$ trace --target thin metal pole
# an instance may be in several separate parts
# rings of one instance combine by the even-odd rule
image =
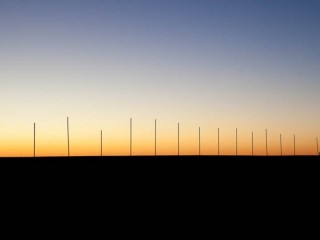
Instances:
[[[101,142],[101,157],[103,155],[102,150],[103,140],[103,136],[102,129],[100,133],[102,134],[100,134],[101,140],[100,138]]]
[[[237,127],[236,130],[236,157],[238,154],[238,136]]]
[[[253,145],[254,147],[253,142],[253,131],[252,134],[252,157],[253,155]]]
[[[265,129],[266,135],[266,156],[268,156],[268,140],[267,129]]]
[[[318,142],[318,138],[316,138],[317,150],[317,154],[315,155],[320,155]]]
[[[282,148],[282,135],[280,133],[280,147],[281,157],[283,155]]]
[[[70,155],[70,151],[69,136],[69,119],[67,116],[67,137],[68,151],[68,158]]]
[[[294,155],[296,155],[295,142],[295,133],[294,136]]]
[[[156,143],[157,145],[157,121],[155,118],[155,157],[157,154],[157,148]]]
[[[199,128],[199,157],[201,155],[200,148],[200,143],[201,145],[200,138],[200,126]]]
[[[36,131],[36,127],[34,122],[34,150],[33,148],[34,156],[35,158],[35,147],[36,149],[35,143],[36,145],[35,141],[36,135],[35,137]]]
[[[219,127],[218,130],[218,157],[220,154],[220,136]]]
[[[130,156],[132,156],[132,118],[130,118]]]
[[[178,124],[178,157],[180,155],[179,150],[180,150],[179,147],[179,140],[180,142],[179,136],[180,132],[179,127],[179,122]]]

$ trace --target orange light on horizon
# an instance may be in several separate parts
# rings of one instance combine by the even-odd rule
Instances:
[[[201,130],[201,155],[252,155],[252,131],[244,130],[237,128],[237,132],[231,128],[219,128],[219,154],[218,151],[218,129],[205,125]],[[70,156],[97,156],[101,155],[101,130],[97,130],[95,126],[91,126],[87,128],[83,125],[71,122],[70,131]],[[61,125],[50,130],[39,124],[36,129],[36,141],[35,156],[68,156],[68,151],[67,130],[66,126]],[[19,157],[26,156],[33,156],[34,144],[32,126],[24,126],[9,132],[10,129],[0,136],[0,157],[15,156]],[[130,155],[130,127],[128,122],[115,128],[111,128],[104,130],[102,150],[104,156],[126,156]],[[155,121],[133,121],[132,132],[132,155],[146,155],[151,156],[155,154]],[[310,134],[304,134],[301,130],[296,134],[281,133],[282,143],[282,155],[316,155],[318,152],[318,144]],[[157,128],[157,155],[178,155],[178,133],[177,124],[158,121]],[[199,155],[199,127],[191,124],[180,123],[179,138],[179,155]],[[280,138],[280,132],[270,130],[268,133],[268,155],[272,156],[277,155],[281,155]],[[253,155],[266,155],[266,140],[264,130],[254,131]]]

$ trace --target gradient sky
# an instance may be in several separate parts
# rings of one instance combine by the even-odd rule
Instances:
[[[133,117],[133,154],[154,154],[154,118],[158,123],[158,154],[177,154],[177,123],[180,122],[180,154],[198,154],[198,127],[201,127],[202,154],[217,154],[217,128],[220,128],[221,154],[235,154],[235,128],[238,128],[238,154],[251,154],[251,132],[254,131],[255,154],[265,154],[265,129],[268,128],[269,154],[279,154],[279,133],[283,135],[283,154],[293,154],[293,134],[296,134],[296,154],[316,154],[316,137],[320,138],[320,1],[313,0],[155,0],[0,0],[0,156],[31,156],[33,152],[33,122],[37,123],[37,155],[67,155],[66,116],[70,118],[71,155],[98,155],[100,150],[99,141],[101,128],[104,132],[104,155],[129,155],[129,118]]]

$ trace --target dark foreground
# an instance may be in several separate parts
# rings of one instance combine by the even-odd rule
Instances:
[[[83,164],[90,165],[96,165],[96,164],[108,166],[109,165],[138,165],[142,164],[146,166],[156,165],[159,166],[176,164],[181,165],[190,165],[188,164],[197,165],[240,165],[261,165],[285,164],[294,165],[298,164],[305,165],[320,164],[320,156],[311,156],[102,156],[104,157],[96,156],[66,157],[0,157],[0,164],[17,165],[40,164],[44,165],[49,164],[61,164],[66,165],[70,164],[79,165]]]
[[[95,196],[120,199],[125,202],[137,199],[156,199],[165,197],[164,201],[172,201],[175,196],[182,192],[186,199],[201,197],[201,199],[221,199],[225,201],[238,202],[242,199],[249,201],[259,201],[266,198],[272,198],[271,201],[279,201],[280,197],[288,193],[293,194],[292,199],[299,197],[310,199],[312,194],[317,194],[320,181],[320,156],[257,157],[245,156],[158,156],[130,157],[49,157],[23,158],[0,158],[0,175],[3,186],[10,186],[13,182],[15,187],[9,187],[14,191],[20,192],[22,185],[26,190],[36,186],[39,193],[46,191],[62,191],[67,195],[75,191],[79,193],[86,192],[85,197]],[[29,196],[29,189],[24,196]]]
[[[195,155],[185,155],[181,156],[171,155],[163,155],[161,156],[99,156],[76,156],[65,157],[67,156],[59,157],[60,156],[52,157],[0,157],[0,161],[17,162],[43,162],[47,161],[56,162],[76,162],[81,163],[88,162],[94,162],[105,163],[108,161],[112,161],[116,160],[121,161],[133,161],[131,160],[140,161],[150,161],[148,160],[165,161],[169,160],[172,161],[179,161],[184,160],[189,161],[202,160],[200,161],[223,160],[227,161],[242,160],[249,161],[254,160],[275,161],[273,160],[288,161],[286,160],[295,161],[302,161],[306,160],[313,161],[320,161],[320,156],[313,155],[301,156],[303,155],[291,156],[293,155],[285,156],[243,156],[241,155],[237,156],[231,155],[233,156],[225,155],[220,156],[212,155],[203,155],[199,156]]]
[[[246,156],[131,156],[123,156],[109,157],[60,157],[0,158],[0,168],[3,170],[37,172],[38,169],[42,172],[48,172],[52,171],[61,172],[66,171],[79,173],[74,170],[82,170],[79,172],[92,171],[104,175],[131,175],[136,177],[140,175],[148,175],[152,176],[158,174],[164,177],[171,174],[189,176],[195,175],[204,176],[218,176],[239,175],[266,174],[271,175],[277,173],[288,174],[292,175],[309,172],[320,173],[320,156]]]

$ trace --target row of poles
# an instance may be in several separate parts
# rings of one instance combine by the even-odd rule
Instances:
[[[70,145],[69,124],[69,117],[67,117],[67,144],[68,158],[70,155]],[[155,132],[154,134],[155,138],[154,140],[155,144],[154,149],[154,154],[156,157],[157,153],[157,121],[155,118],[155,124],[154,128]],[[201,130],[199,126],[198,131],[198,152],[200,156],[201,154]],[[180,154],[180,126],[179,122],[177,127],[178,133],[178,140],[177,151],[178,157]],[[130,118],[130,156],[132,156],[132,118]],[[100,155],[103,156],[103,133],[101,129],[100,134]],[[34,122],[34,145],[33,149],[34,157],[36,156],[36,125]],[[265,138],[266,156],[268,156],[268,132],[266,128],[265,130]],[[218,157],[220,154],[220,130],[218,127]],[[238,130],[236,127],[236,157],[238,154]],[[293,140],[293,144],[294,150],[293,154],[296,155],[296,140],[295,135],[294,133]],[[254,138],[253,131],[251,135],[252,143],[252,157],[254,154]],[[282,136],[280,133],[280,151],[281,157],[283,153],[282,148]],[[318,138],[316,138],[316,145],[317,151],[316,155],[320,155],[319,148]]]

